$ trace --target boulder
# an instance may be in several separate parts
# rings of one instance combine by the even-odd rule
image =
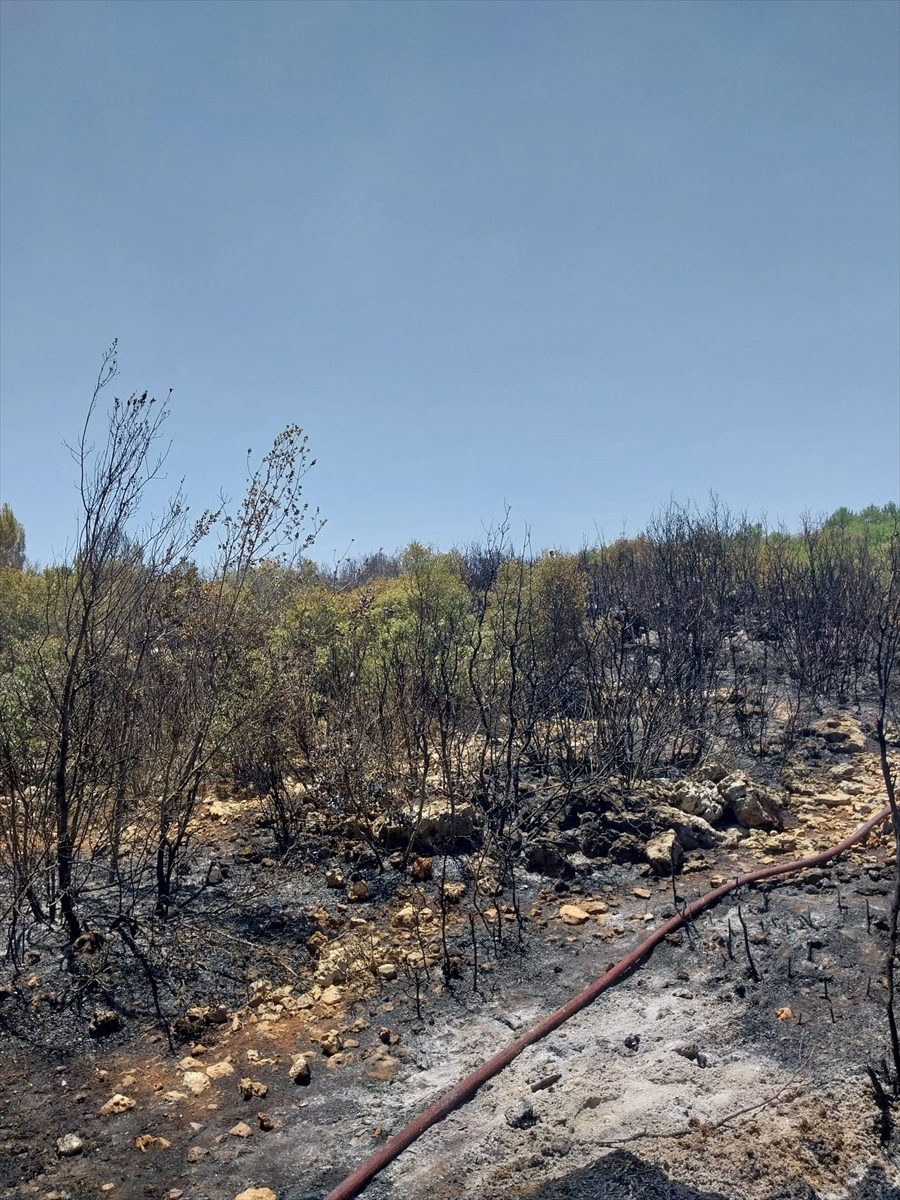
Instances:
[[[686,813],[670,805],[658,803],[654,808],[654,815],[659,823],[673,831],[684,849],[690,850],[699,848],[706,849],[719,845],[723,836],[707,821],[703,817]]]
[[[671,798],[671,805],[690,815],[698,815],[711,824],[716,824],[722,819],[724,807],[721,795],[715,784],[711,782],[680,780],[674,786]]]
[[[744,797],[747,793],[750,785],[747,777],[737,772],[727,776],[719,782],[718,787],[719,794],[727,804],[732,805]]]
[[[774,797],[763,788],[753,787],[744,795],[731,801],[730,806],[736,820],[746,828],[757,828],[769,830],[780,830],[783,826],[783,821],[779,807]]]
[[[683,861],[683,848],[674,830],[671,829],[657,835],[648,842],[645,849],[645,855],[648,862],[656,874],[663,876],[668,876],[679,871]]]

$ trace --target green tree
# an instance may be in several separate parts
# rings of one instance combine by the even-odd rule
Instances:
[[[23,570],[25,562],[25,534],[24,527],[16,518],[9,504],[5,502],[0,509],[0,568],[11,568],[17,570]]]

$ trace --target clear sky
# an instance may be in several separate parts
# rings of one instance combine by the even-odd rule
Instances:
[[[540,546],[578,546],[584,537],[635,530],[668,497],[704,499],[711,488],[734,506],[780,518],[897,498],[900,376],[898,5],[894,1],[440,3],[74,2],[4,0],[2,6],[2,380],[0,491],[26,526],[29,555],[44,561],[66,544],[75,500],[63,438],[76,432],[103,346],[119,337],[123,390],[174,391],[172,480],[185,473],[193,505],[241,490],[246,448],[261,450],[283,424],[299,421],[319,458],[307,491],[329,520],[316,556],[400,546],[414,538],[444,546],[473,539],[510,504]]]

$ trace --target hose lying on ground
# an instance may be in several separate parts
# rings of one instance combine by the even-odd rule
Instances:
[[[674,916],[664,922],[598,979],[520,1037],[513,1041],[439,1098],[398,1133],[392,1136],[348,1177],[328,1193],[324,1200],[350,1200],[359,1195],[371,1180],[424,1132],[474,1096],[480,1087],[504,1068],[529,1046],[539,1041],[593,1001],[599,994],[623,978],[636,966],[668,935],[728,894],[742,886],[824,864],[864,839],[890,815],[890,808],[886,807],[869,819],[853,833],[834,846],[801,859],[772,865],[746,873],[711,890],[688,904]]]

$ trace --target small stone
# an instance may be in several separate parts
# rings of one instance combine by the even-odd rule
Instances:
[[[187,1161],[194,1163],[202,1161],[206,1154],[206,1148],[196,1145],[188,1148],[186,1156]]]
[[[229,1076],[234,1073],[234,1068],[232,1064],[226,1060],[222,1060],[205,1068],[206,1075],[211,1079],[217,1079]]]
[[[529,1099],[525,1098],[506,1110],[504,1114],[506,1122],[511,1128],[524,1129],[532,1126],[537,1122],[532,1103]]]
[[[433,859],[425,856],[419,856],[414,859],[409,867],[409,874],[414,880],[423,881],[431,879],[433,871]]]
[[[333,1006],[339,1004],[342,998],[342,992],[336,985],[330,985],[324,989],[320,998],[322,1004],[329,1006]]]
[[[411,904],[406,904],[393,914],[391,921],[391,925],[397,928],[414,928],[416,924],[416,912],[414,908]]]
[[[229,1135],[234,1137],[245,1138],[252,1136],[253,1130],[245,1121],[238,1122],[228,1130]]]
[[[368,883],[364,880],[355,880],[350,886],[347,891],[348,898],[353,901],[364,901],[371,898],[371,889]]]
[[[563,904],[559,910],[559,917],[565,923],[571,925],[579,925],[583,924],[589,920],[590,914],[582,908],[573,904]]]
[[[244,1100],[248,1100],[254,1097],[259,1098],[265,1098],[268,1091],[268,1085],[262,1082],[253,1080],[248,1077],[244,1077],[239,1080],[238,1089],[241,1096]]]
[[[277,1200],[276,1193],[267,1187],[251,1187],[243,1191],[235,1196],[234,1200]]]
[[[189,1070],[184,1074],[184,1085],[195,1095],[199,1095],[210,1086],[210,1081],[208,1075],[201,1071]]]
[[[396,1045],[400,1040],[400,1035],[393,1031],[388,1026],[382,1026],[378,1032],[379,1040],[386,1045]]]
[[[292,1065],[289,1072],[290,1079],[298,1086],[308,1086],[311,1081],[311,1072],[309,1064],[306,1058],[301,1056]]]
[[[379,965],[377,969],[380,977],[387,980],[393,980],[397,978],[398,972],[397,965],[391,962],[387,962]]]
[[[345,886],[345,879],[343,874],[338,868],[333,868],[326,871],[325,878],[325,883],[328,888],[341,889]]]
[[[399,1066],[399,1060],[385,1052],[379,1052],[367,1061],[365,1070],[368,1077],[376,1081],[385,1082],[391,1079]]]
[[[171,1142],[166,1138],[151,1134],[144,1134],[135,1138],[135,1146],[140,1152],[145,1153],[149,1150],[163,1149],[167,1149],[171,1147]]]
[[[111,1010],[97,1010],[88,1027],[89,1036],[97,1038],[106,1036],[121,1029],[122,1025],[121,1019],[117,1013]]]
[[[275,1129],[275,1122],[269,1114],[260,1112],[257,1115],[258,1124],[260,1129],[267,1132]]]
[[[632,890],[632,894],[638,898],[647,899],[651,897],[652,893],[650,890],[642,887],[634,887]]]
[[[62,1136],[56,1140],[56,1148],[57,1154],[61,1157],[73,1157],[81,1153],[83,1149],[83,1142],[81,1138],[74,1134],[70,1133]]]
[[[336,1030],[330,1030],[320,1038],[320,1043],[323,1054],[327,1057],[335,1055],[343,1048],[343,1042],[340,1033]]]
[[[106,1102],[100,1107],[100,1115],[105,1116],[118,1115],[134,1109],[136,1105],[136,1101],[132,1098],[120,1093],[116,1093]]]

